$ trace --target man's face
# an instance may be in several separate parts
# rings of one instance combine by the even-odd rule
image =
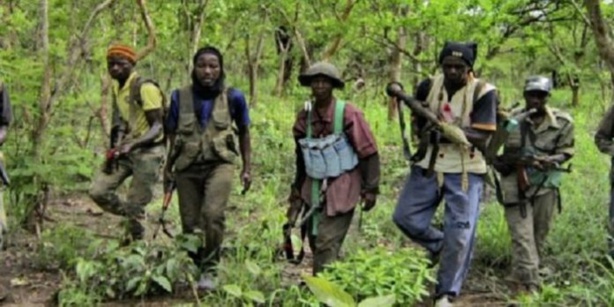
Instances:
[[[118,80],[126,80],[130,75],[134,66],[130,61],[125,58],[121,56],[111,56],[107,58],[107,68],[109,73],[113,79]]]
[[[464,85],[469,72],[470,68],[465,61],[458,57],[452,56],[448,56],[443,59],[441,64],[445,80],[451,84],[456,85]]]
[[[331,81],[328,77],[322,76],[316,76],[312,79],[311,83],[311,87],[313,96],[317,99],[318,98],[325,98],[331,95],[333,89],[333,85]]]
[[[216,82],[219,78],[221,73],[221,67],[220,62],[217,56],[213,54],[208,53],[204,53],[198,57],[194,68],[196,77],[203,87],[212,87]]]
[[[524,92],[524,96],[526,103],[526,108],[529,109],[534,108],[539,111],[544,111],[549,95],[550,94],[544,91],[535,90],[533,91],[528,91]]]

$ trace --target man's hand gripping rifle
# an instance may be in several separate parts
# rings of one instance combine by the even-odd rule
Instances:
[[[461,145],[469,146],[471,145],[462,129],[454,125],[441,120],[438,116],[429,109],[423,105],[423,103],[412,97],[405,94],[399,84],[395,83],[389,83],[386,89],[387,96],[395,97],[400,100],[404,101],[406,106],[410,108],[414,114],[427,120],[432,125],[441,132],[441,135],[453,143]]]

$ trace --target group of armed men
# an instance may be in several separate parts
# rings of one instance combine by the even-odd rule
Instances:
[[[555,210],[561,203],[559,190],[563,166],[574,156],[574,125],[570,115],[547,104],[552,90],[552,80],[541,76],[527,77],[523,89],[525,104],[503,113],[495,86],[477,78],[473,69],[477,56],[477,45],[473,43],[445,42],[438,59],[442,73],[418,83],[413,97],[404,94],[401,84],[389,83],[388,93],[412,109],[412,131],[419,143],[418,149],[411,157],[411,168],[391,219],[405,235],[426,249],[433,266],[439,264],[434,300],[437,306],[450,306],[459,294],[471,264],[481,200],[486,183],[496,187],[498,201],[503,205],[512,240],[512,271],[509,278],[517,292],[538,291],[540,283],[540,259]],[[146,205],[152,201],[154,187],[162,171],[165,192],[177,188],[182,232],[201,235],[205,244],[191,257],[201,271],[197,288],[210,291],[216,288],[216,267],[219,262],[225,226],[225,209],[230,195],[236,165],[242,160],[240,178],[245,192],[251,185],[251,165],[250,116],[244,93],[226,85],[222,52],[211,46],[199,49],[194,56],[190,83],[171,92],[169,107],[164,93],[154,80],[142,78],[136,71],[137,57],[133,47],[117,44],[108,48],[107,70],[113,79],[113,123],[107,161],[93,180],[88,194],[104,211],[125,217],[126,242],[143,239],[145,230],[142,224]],[[308,239],[313,255],[313,275],[317,274],[337,258],[359,202],[364,212],[373,209],[379,192],[380,160],[375,138],[361,110],[354,105],[336,97],[332,92],[345,86],[336,67],[328,62],[317,62],[298,77],[300,85],[311,89],[311,98],[299,112],[292,129],[296,148],[296,174],[290,189],[287,232],[298,224]],[[609,108],[594,138],[599,150],[614,157],[614,108]],[[0,104],[0,143],[4,143],[12,112],[7,89],[3,86]],[[441,200],[445,202],[443,228],[438,230],[431,222]],[[126,198],[120,198],[115,190],[130,176],[132,180]],[[0,233],[6,234],[7,226],[4,208],[0,202]],[[614,193],[611,189],[610,223],[614,225]]]

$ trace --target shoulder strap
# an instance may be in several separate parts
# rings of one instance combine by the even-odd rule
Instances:
[[[333,124],[333,134],[340,134],[343,130],[343,119],[345,106],[346,102],[342,100],[337,100],[335,103],[334,119]],[[307,120],[306,127],[307,125],[306,137],[311,138],[313,133],[312,130],[312,110],[307,111]]]
[[[228,111],[232,119],[232,116],[235,111],[235,107],[231,98],[231,94],[230,96],[231,90],[234,88],[228,87],[226,89],[226,97],[228,109]]]
[[[477,83],[474,89],[473,101],[474,103],[478,100],[480,92],[481,92],[484,87],[485,83],[483,80],[479,79],[478,79]]]
[[[130,93],[129,91],[130,98],[129,102],[136,102],[138,106],[142,106],[143,104],[141,95],[140,90],[141,86],[144,82],[140,76],[136,76],[132,81],[130,85]]]
[[[345,105],[345,101],[341,100],[337,100],[335,104],[335,108],[333,129],[333,133],[336,134],[342,133],[343,129],[343,121]]]
[[[130,86],[130,91],[131,101],[136,103],[137,105],[142,106],[143,102],[141,94],[141,89],[142,85],[146,83],[150,83],[156,86],[160,92],[162,99],[163,108],[167,108],[166,97],[162,91],[158,83],[153,79],[144,78],[137,76],[133,81]]]
[[[177,90],[177,98],[179,107],[179,111],[180,115],[187,114],[185,115],[195,114],[192,90],[190,86],[186,86]]]
[[[311,109],[307,111],[307,119],[306,124],[307,128],[306,135],[307,139],[312,138],[313,131],[312,133],[312,123],[311,125],[312,119],[312,111]]]

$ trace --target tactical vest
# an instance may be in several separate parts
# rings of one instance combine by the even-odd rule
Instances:
[[[175,171],[182,171],[194,163],[209,163],[213,162],[224,163],[234,163],[239,155],[237,138],[234,132],[232,124],[232,119],[229,110],[228,103],[227,90],[223,91],[215,98],[210,120],[203,129],[200,125],[194,109],[194,99],[191,86],[187,86],[178,90],[179,113],[179,117],[174,149],[176,155],[176,159],[174,163]]]
[[[474,101],[480,98],[495,87],[488,83],[482,83],[477,79],[472,79],[462,88],[455,93],[450,99],[444,87],[444,75],[441,74],[433,78],[432,85],[426,100],[430,109],[436,114],[440,115],[445,104],[450,107],[450,111],[454,118],[453,124],[461,128],[471,127],[470,115],[473,111]],[[440,143],[439,150],[434,166],[434,171],[441,173],[466,173],[484,174],[488,171],[485,159],[482,153],[475,148],[463,151],[459,150],[458,145],[449,143]],[[428,169],[434,146],[429,144],[424,158],[415,164],[424,169]]]

